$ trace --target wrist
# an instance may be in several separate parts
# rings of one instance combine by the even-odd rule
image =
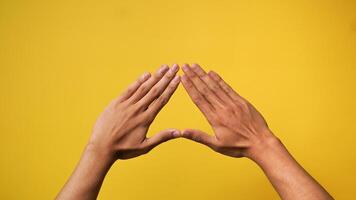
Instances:
[[[89,157],[96,161],[106,165],[110,165],[110,166],[116,161],[115,157],[113,153],[107,150],[104,150],[98,147],[92,143],[88,143],[85,148],[84,154]]]
[[[258,138],[254,143],[251,148],[249,148],[247,152],[246,157],[252,160],[258,164],[259,165],[266,160],[268,160],[278,155],[278,154],[286,148],[284,146],[278,137],[276,137],[273,133],[268,130],[264,133],[259,135],[262,136]]]
[[[81,158],[68,182],[67,182],[65,187],[62,190],[57,199],[67,199],[68,197],[72,197],[69,199],[78,199],[82,198],[86,199],[93,195],[97,195],[99,191],[101,185],[104,180],[107,173],[110,169],[114,161],[104,154],[96,149],[94,146],[89,143],[86,146],[81,156]]]

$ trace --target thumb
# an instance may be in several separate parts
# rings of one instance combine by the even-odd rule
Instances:
[[[202,131],[193,129],[187,129],[183,131],[182,136],[183,137],[205,145],[211,148],[215,148],[214,147],[216,143],[217,142],[215,137],[208,134]]]
[[[145,146],[149,149],[151,150],[152,149],[158,145],[169,140],[180,137],[181,135],[180,131],[176,129],[167,129],[160,132],[149,138],[146,138],[145,142]]]

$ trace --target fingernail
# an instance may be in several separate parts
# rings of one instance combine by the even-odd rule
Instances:
[[[174,137],[179,137],[181,135],[179,131],[177,130],[172,133]]]
[[[218,80],[219,78],[219,77],[214,71],[210,71],[209,74],[210,75],[214,78],[212,79]]]
[[[162,65],[158,72],[159,73],[161,74],[165,72],[169,67],[166,65]]]
[[[170,69],[168,73],[171,75],[175,74],[178,70],[178,65],[174,64],[176,65],[173,65]]]
[[[172,66],[172,68],[178,68],[179,67],[178,64],[174,63]]]
[[[146,80],[150,75],[150,73],[149,72],[145,72],[140,78],[141,81]]]
[[[188,71],[189,69],[188,65],[186,64],[185,63],[182,67],[183,71]]]
[[[180,80],[180,76],[178,75],[176,75],[172,81],[174,82],[172,83],[178,83]]]

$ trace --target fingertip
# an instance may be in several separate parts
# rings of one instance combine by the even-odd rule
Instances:
[[[172,68],[176,68],[179,69],[179,65],[175,63],[172,65]]]
[[[177,138],[182,136],[181,132],[178,130],[174,130],[172,133],[173,138]]]
[[[167,64],[163,64],[163,66],[162,64],[158,71],[159,74],[162,74],[166,72],[167,70],[168,72],[169,66]]]
[[[194,68],[200,68],[200,65],[196,63],[193,63],[191,66]]]
[[[171,68],[171,71],[176,72],[179,70],[179,66],[177,64],[173,64]]]
[[[177,83],[179,83],[181,78],[180,77],[179,75],[175,75],[175,76],[172,81],[172,82],[176,84]]]
[[[180,130],[176,129],[168,129],[161,131],[158,133],[149,138],[146,138],[145,143],[146,141],[146,145],[153,147],[152,148],[160,144],[176,138],[181,137],[181,134]]]
[[[219,80],[220,78],[220,77],[216,72],[211,70],[212,71],[208,71],[210,72],[208,73],[210,77],[211,77],[215,80]]]
[[[208,73],[212,75],[216,74],[217,73],[212,70],[211,69]]]
[[[144,81],[148,79],[151,75],[149,72],[144,72],[141,76],[139,80],[142,81]]]
[[[186,129],[184,130],[183,130],[181,134],[182,134],[182,137],[186,137],[186,138],[190,136],[191,136],[192,131],[190,129]]]
[[[182,65],[183,72],[184,71],[185,72],[189,71],[189,65],[185,63]]]

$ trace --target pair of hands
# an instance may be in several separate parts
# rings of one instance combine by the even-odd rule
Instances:
[[[190,65],[184,64],[182,67],[184,74],[182,77],[178,76],[179,66],[175,64],[170,67],[166,65],[161,66],[152,76],[150,73],[144,73],[140,78],[130,85],[124,93],[112,101],[98,119],[94,127],[92,135],[89,142],[88,147],[97,153],[109,159],[113,162],[118,159],[129,159],[147,153],[159,144],[175,138],[183,137],[205,145],[217,152],[230,156],[237,157],[247,157],[253,159],[259,152],[263,150],[263,144],[278,141],[273,135],[269,129],[266,122],[260,113],[246,100],[237,93],[216,73],[211,70],[208,74],[197,64]],[[187,129],[182,132],[176,129],[169,129],[162,131],[147,139],[147,132],[151,124],[161,109],[166,105],[170,98],[177,88],[181,82],[193,101],[201,111],[211,125],[215,134],[212,136],[196,129]]]
[[[284,200],[332,200],[332,196],[311,176],[302,167],[291,155],[277,137],[272,134],[261,114],[247,101],[238,94],[216,73],[211,71],[207,74],[197,63],[190,66],[186,64],[182,66],[184,73],[182,77],[176,75],[179,69],[176,64],[171,67],[164,65],[154,74],[145,73],[128,88],[124,93],[114,100],[110,104],[100,116],[95,124],[92,136],[82,157],[73,173],[57,197],[58,200],[79,199],[96,199],[107,172],[117,159],[129,159],[146,153],[163,142],[176,138],[183,137],[201,143],[222,154],[235,157],[248,157],[260,166],[280,196]],[[146,136],[149,127],[161,109],[168,101],[181,82],[191,98],[212,126],[215,134],[211,136],[199,130],[187,129],[181,132],[175,129],[164,130],[150,138]]]

